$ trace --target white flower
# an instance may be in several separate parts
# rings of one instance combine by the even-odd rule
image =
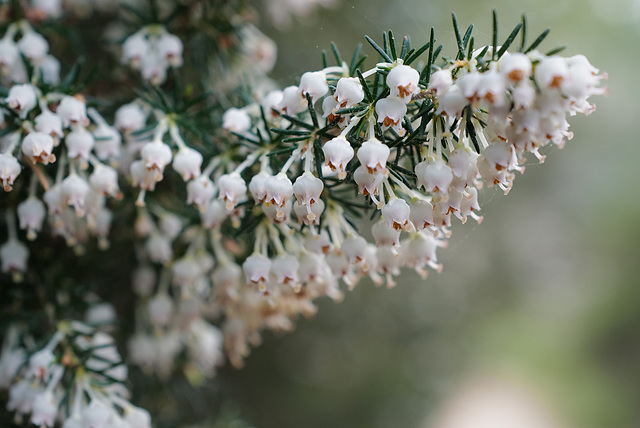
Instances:
[[[329,166],[332,171],[338,172],[338,178],[343,180],[346,176],[346,167],[349,162],[354,156],[354,151],[350,143],[343,136],[338,136],[326,142],[323,147],[323,151],[325,158],[325,164]]]
[[[200,210],[204,210],[213,197],[216,189],[214,184],[208,177],[201,175],[187,184],[187,203],[196,205]]]
[[[277,109],[290,116],[300,113],[307,110],[307,102],[300,96],[300,92],[298,86],[289,86],[283,90],[283,94],[282,99],[278,105]]]
[[[108,407],[98,399],[93,399],[88,406],[85,407],[82,411],[82,416],[85,427],[90,428],[106,428],[108,423],[115,411],[111,408]]]
[[[254,199],[256,204],[262,203],[266,200],[267,194],[267,190],[266,185],[267,181],[271,175],[265,171],[261,170],[259,173],[253,176],[249,184],[249,190]]]
[[[263,98],[261,104],[264,111],[266,117],[269,118],[269,117],[274,118],[279,115],[272,109],[278,110],[278,106],[283,99],[283,91],[279,90],[275,90],[266,94]]]
[[[468,101],[463,94],[459,86],[454,84],[445,92],[438,97],[438,108],[435,114],[444,114],[451,117],[459,116],[464,108],[468,103]]]
[[[244,179],[238,173],[223,174],[218,180],[219,192],[218,198],[225,201],[227,210],[233,210],[240,200],[246,197],[247,188]]]
[[[364,142],[358,150],[357,156],[362,166],[364,166],[370,174],[381,172],[385,169],[387,160],[390,153],[390,148],[386,145],[382,143],[374,137]]]
[[[350,77],[345,77],[338,80],[334,96],[340,108],[346,108],[354,106],[361,102],[364,98],[364,92],[361,84],[358,78]]]
[[[27,230],[27,237],[31,240],[35,239],[36,233],[40,232],[43,223],[46,216],[46,209],[43,202],[39,199],[33,196],[31,196],[17,206],[17,213],[19,221],[19,228]]]
[[[298,177],[293,185],[293,191],[300,205],[310,206],[318,202],[321,194],[324,189],[323,181],[316,177],[311,172],[307,171]]]
[[[60,102],[56,110],[56,114],[62,119],[62,126],[66,128],[72,125],[78,124],[82,125],[86,125],[90,122],[87,116],[87,106],[84,101],[81,101],[75,97],[65,96]]]
[[[366,195],[374,195],[378,193],[378,188],[384,179],[384,175],[381,173],[369,173],[366,167],[360,165],[354,172],[353,176],[354,180],[358,186],[360,194]]]
[[[143,127],[144,127],[146,120],[146,115],[141,106],[136,103],[129,103],[118,108],[115,114],[114,126],[126,132],[134,131]]]
[[[532,66],[531,59],[526,54],[520,53],[506,53],[499,59],[499,71],[512,82],[521,82],[528,79],[531,75],[532,71]]]
[[[118,183],[118,175],[115,169],[105,165],[97,165],[94,170],[89,179],[91,186],[100,193],[106,196],[108,195],[116,197],[120,194]]]
[[[163,57],[167,63],[174,67],[178,67],[182,65],[183,44],[180,38],[172,34],[166,33],[157,38],[158,54]]]
[[[434,94],[434,95],[439,96],[449,90],[453,83],[452,75],[450,69],[442,69],[436,71],[431,74],[428,87],[428,90]]]
[[[76,173],[72,173],[63,180],[61,184],[61,194],[66,204],[74,207],[77,216],[80,217],[84,216],[85,210],[85,206],[87,195],[90,189],[90,187],[88,183]]]
[[[300,201],[296,201],[296,202],[293,206],[294,211],[300,222],[309,225],[314,225],[319,224],[320,217],[324,210],[325,206],[324,202],[319,198],[316,203],[310,204],[301,204]]]
[[[151,419],[150,415],[148,411],[142,408],[133,406],[128,406],[130,407],[125,408],[124,415],[125,421],[129,424],[131,428],[151,428]]]
[[[174,307],[173,300],[165,293],[160,293],[149,299],[147,306],[150,319],[155,326],[162,327],[168,325],[174,313]]]
[[[279,284],[290,285],[295,285],[298,281],[298,273],[299,263],[297,258],[290,254],[282,254],[274,259],[271,266],[271,269],[276,278],[276,280]]]
[[[95,142],[94,151],[99,160],[106,160],[112,158],[116,159],[120,157],[121,151],[122,140],[119,132],[114,128],[105,124],[99,124],[93,131]]]
[[[268,280],[271,267],[271,261],[266,257],[260,254],[253,254],[246,259],[242,266],[247,282],[255,284],[262,284]]]
[[[171,241],[166,237],[160,234],[154,233],[147,241],[145,247],[151,261],[162,264],[167,263],[171,259],[173,251],[172,250]]]
[[[61,64],[56,58],[51,55],[46,55],[42,61],[40,65],[40,70],[42,74],[42,78],[43,82],[49,85],[58,85],[60,82],[60,74]]]
[[[356,235],[351,235],[345,239],[341,246],[341,250],[345,255],[349,261],[349,263],[356,264],[363,260],[367,246],[367,241],[363,237]]]
[[[180,149],[173,159],[173,169],[180,174],[184,181],[187,181],[193,179],[201,174],[201,167],[203,160],[202,154],[196,150],[185,146],[180,148]]]
[[[66,204],[63,198],[60,184],[55,184],[48,189],[43,195],[43,199],[47,205],[50,214],[60,214],[66,209]]]
[[[400,236],[401,230],[393,227],[390,227],[387,221],[382,219],[372,225],[371,231],[372,235],[377,246],[394,246],[396,247],[400,245]]]
[[[231,131],[238,133],[243,133],[249,131],[251,127],[251,119],[248,113],[244,110],[239,109],[235,108],[231,108],[226,110],[222,117],[223,123],[222,127],[226,130]]]
[[[13,85],[4,101],[9,105],[9,107],[17,111],[22,119],[26,118],[26,116],[37,104],[37,96],[34,87],[29,84]]]
[[[411,202],[410,207],[410,220],[417,230],[421,230],[425,228],[430,227],[434,225],[433,212],[433,207],[430,202],[420,199],[416,199]]]
[[[3,70],[3,74],[10,71],[7,69],[11,69],[19,58],[19,51],[17,46],[14,41],[10,38],[5,37],[0,40],[0,66],[8,70]]]
[[[157,140],[146,144],[142,149],[141,154],[142,159],[144,162],[144,166],[148,169],[154,169],[160,172],[164,171],[165,167],[172,161],[172,153],[170,147],[161,141]]]
[[[276,175],[268,178],[265,184],[267,192],[266,200],[272,204],[279,206],[284,206],[285,202],[293,195],[293,185],[285,173],[280,172]]]
[[[402,121],[407,111],[407,105],[399,98],[389,96],[389,97],[381,99],[376,103],[375,110],[378,117],[378,123],[382,123],[385,128],[392,127],[401,137],[405,132],[402,126]]]
[[[55,399],[52,392],[46,390],[37,394],[33,400],[33,407],[31,415],[31,423],[38,426],[52,427],[55,422],[56,415],[58,414],[58,403]]]
[[[213,199],[207,206],[206,210],[201,212],[201,218],[203,227],[210,229],[216,229],[220,227],[224,221],[229,215],[229,211],[225,208],[225,204],[221,201],[217,199]]]
[[[416,165],[415,170],[417,178],[417,183],[418,187],[424,187],[425,191],[437,193],[435,192],[447,193],[449,185],[450,185],[453,179],[453,173],[450,167],[443,160],[433,160],[435,161],[426,160]]]
[[[36,130],[42,133],[50,135],[53,137],[58,138],[62,137],[64,134],[62,128],[62,121],[59,116],[46,109],[42,113],[35,117],[34,121]]]
[[[46,39],[41,35],[33,31],[29,31],[18,41],[17,45],[21,52],[30,60],[34,62],[38,62],[46,56],[49,50],[49,45]]]
[[[567,78],[569,74],[569,70],[567,64],[566,59],[558,56],[552,56],[550,57],[543,57],[536,66],[534,72],[534,77],[536,81],[541,89],[554,88],[559,88]]]
[[[162,174],[154,169],[147,169],[144,160],[138,160],[131,163],[130,168],[130,172],[133,186],[146,190],[153,190],[157,182],[162,179]]]
[[[15,180],[21,171],[21,166],[17,159],[13,156],[9,154],[5,153],[0,153],[0,183],[3,187],[4,191],[8,192],[11,191]]]
[[[398,198],[393,198],[382,207],[382,215],[387,222],[388,226],[396,230],[409,230],[410,226],[409,220],[410,214],[410,208],[405,200]]]
[[[326,82],[326,76],[320,70],[315,72],[307,72],[302,75],[300,80],[299,91],[304,96],[308,93],[313,103],[314,103],[328,92],[329,88]]]
[[[65,137],[65,144],[68,150],[67,155],[69,159],[79,159],[85,162],[87,162],[94,145],[94,136],[84,128],[80,127],[77,127]]]
[[[22,142],[22,152],[33,162],[39,162],[45,164],[55,161],[56,157],[52,153],[54,146],[54,140],[50,135],[39,132],[31,132],[25,136]]]
[[[405,103],[411,102],[411,97],[418,92],[420,89],[418,85],[420,75],[418,71],[407,65],[397,65],[388,73],[386,81],[391,93],[391,97],[396,97],[400,99]]]
[[[143,57],[147,55],[150,50],[150,45],[143,33],[139,32],[128,37],[123,44],[122,51],[122,63],[129,64],[134,68],[138,67]]]
[[[19,272],[25,272],[27,267],[27,262],[29,254],[29,250],[24,244],[17,240],[13,239],[10,239],[0,247],[0,265],[2,272],[6,273]]]

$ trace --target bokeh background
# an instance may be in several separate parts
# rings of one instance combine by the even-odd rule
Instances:
[[[481,193],[484,223],[456,224],[449,248],[439,253],[446,269],[423,282],[413,272],[402,276],[396,289],[386,290],[363,281],[340,305],[322,300],[318,314],[312,320],[301,320],[293,335],[265,335],[264,344],[253,351],[242,371],[224,367],[218,380],[228,399],[222,407],[229,422],[238,415],[258,428],[392,428],[396,427],[477,428],[591,428],[640,426],[640,196],[638,163],[640,159],[639,80],[640,0],[535,0],[525,1],[447,0],[338,0],[335,8],[319,10],[316,16],[283,32],[267,26],[266,31],[279,45],[279,59],[273,77],[282,84],[293,84],[302,72],[321,67],[320,54],[334,40],[346,57],[367,33],[378,40],[385,29],[411,36],[414,45],[427,41],[431,25],[449,55],[455,47],[450,15],[455,10],[461,26],[475,25],[476,46],[491,39],[491,9],[498,10],[502,41],[525,13],[528,17],[530,38],[550,27],[552,31],[540,50],[566,45],[565,55],[584,53],[594,65],[608,73],[610,96],[596,98],[597,111],[590,116],[570,119],[575,137],[563,150],[551,149],[544,165],[531,161],[508,197],[488,188]]]

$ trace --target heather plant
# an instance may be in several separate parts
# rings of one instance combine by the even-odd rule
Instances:
[[[18,423],[26,420],[38,426],[144,428],[152,425],[151,415],[131,398],[128,366],[138,366],[145,375],[163,382],[180,372],[195,386],[226,362],[238,368],[266,330],[291,331],[298,317],[314,315],[318,297],[340,301],[365,278],[377,285],[396,286],[401,270],[414,270],[426,279],[429,272],[443,270],[436,253],[446,247],[453,223],[482,222],[482,188],[497,186],[507,195],[528,159],[543,163],[549,146],[561,147],[572,137],[566,117],[595,111],[588,98],[606,93],[601,81],[606,77],[582,55],[560,57],[560,49],[542,50],[547,31],[529,38],[526,18],[501,40],[495,13],[492,40],[485,45],[475,40],[472,24],[463,32],[452,15],[457,46],[449,50],[438,44],[434,28],[425,44],[414,45],[408,36],[399,41],[391,30],[344,58],[334,44],[318,69],[306,70],[295,84],[281,88],[267,76],[275,64],[277,46],[258,29],[255,10],[244,1],[123,1],[117,10],[112,1],[12,1],[0,6],[4,34],[0,42],[1,100],[0,179],[5,192],[0,198],[3,216],[0,250],[3,343],[0,358],[0,387],[8,390],[6,408]],[[285,26],[317,6],[315,1],[264,0],[264,7],[277,26]],[[90,51],[78,58],[64,40],[82,41],[85,32]],[[114,337],[126,345],[121,355]]]

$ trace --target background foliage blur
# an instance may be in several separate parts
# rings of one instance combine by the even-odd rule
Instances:
[[[467,412],[464,403],[480,396],[508,407],[507,397],[519,396],[531,405],[519,419],[539,428],[542,424],[533,420],[552,419],[544,427],[627,427],[640,425],[640,329],[640,263],[640,240],[638,174],[640,122],[636,119],[640,88],[637,82],[640,2],[636,0],[539,0],[525,1],[342,0],[334,10],[320,10],[312,20],[301,22],[284,32],[266,28],[279,45],[278,64],[273,75],[281,84],[292,84],[303,71],[321,67],[321,52],[334,40],[346,56],[366,34],[378,39],[384,30],[410,35],[415,45],[426,42],[431,25],[449,54],[455,45],[449,14],[455,10],[461,26],[473,23],[477,46],[491,41],[491,8],[498,10],[502,40],[525,12],[532,36],[550,27],[552,31],[540,50],[566,45],[565,55],[584,53],[595,66],[609,73],[610,96],[595,99],[598,109],[590,118],[575,117],[571,122],[575,138],[562,150],[553,149],[543,166],[531,161],[507,198],[497,191],[485,189],[480,197],[485,219],[481,225],[456,225],[450,247],[439,253],[446,269],[422,282],[415,274],[407,273],[393,290],[377,289],[369,283],[360,284],[339,306],[324,300],[315,319],[301,321],[293,334],[279,337],[268,334],[263,345],[253,352],[242,371],[224,368],[218,381],[226,397],[222,411],[230,421],[238,414],[259,428],[318,427],[423,427],[464,428],[484,424],[479,415],[471,426],[449,417]],[[486,402],[477,405],[489,412]]]

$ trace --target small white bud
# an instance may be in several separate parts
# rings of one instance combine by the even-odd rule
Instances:
[[[338,172],[338,178],[343,180],[346,176],[346,167],[349,162],[354,156],[354,151],[350,143],[344,137],[338,136],[326,142],[323,147],[323,151],[325,158],[325,164],[329,166],[332,171]]]
[[[196,205],[201,210],[205,210],[207,206],[213,197],[215,192],[215,187],[212,181],[208,177],[201,175],[187,184],[187,203]]]
[[[178,67],[182,65],[183,44],[179,37],[173,34],[165,33],[160,36],[157,41],[158,51],[159,55],[169,64],[174,67]]]
[[[21,171],[21,166],[17,159],[13,156],[9,154],[5,153],[0,153],[0,183],[5,191],[7,192],[11,191],[15,180]]]
[[[407,111],[407,105],[399,98],[390,96],[386,98],[381,99],[376,103],[375,110],[378,117],[378,123],[382,123],[385,128],[393,128],[400,136],[404,135],[405,131],[402,127],[402,121]]]
[[[114,168],[104,165],[97,165],[94,170],[89,179],[91,186],[100,193],[106,196],[118,197],[120,194],[118,183],[118,176],[117,172]]]
[[[89,184],[82,178],[78,174],[72,173],[63,180],[61,184],[61,194],[63,199],[67,205],[73,206],[78,217],[83,217],[85,213],[85,207],[87,195],[90,189]]]
[[[410,215],[410,208],[405,200],[398,198],[393,198],[382,207],[382,215],[387,222],[388,226],[396,230],[407,230],[411,227],[409,221]]]
[[[19,228],[27,230],[27,238],[31,240],[35,239],[37,233],[40,232],[43,223],[46,216],[46,209],[44,203],[38,198],[31,196],[17,206],[17,213],[19,221]]]
[[[49,45],[46,39],[41,35],[33,31],[24,34],[17,44],[17,45],[21,52],[30,60],[34,62],[38,62],[46,56],[49,50]]]
[[[51,137],[59,138],[64,135],[62,128],[62,121],[59,116],[53,113],[47,109],[37,116],[36,116],[34,120],[35,124],[35,129],[40,132],[46,134],[53,136]]]
[[[364,91],[358,78],[349,77],[347,78],[342,78],[338,80],[334,96],[340,108],[346,108],[354,106],[361,102],[364,98]]]
[[[84,128],[80,127],[75,127],[65,138],[65,144],[67,148],[67,157],[70,159],[78,159],[82,161],[86,164],[94,145],[94,136]]]
[[[223,174],[218,180],[219,192],[218,198],[225,201],[226,205],[226,209],[230,211],[233,210],[241,198],[246,198],[247,187],[243,178],[237,173]]]

